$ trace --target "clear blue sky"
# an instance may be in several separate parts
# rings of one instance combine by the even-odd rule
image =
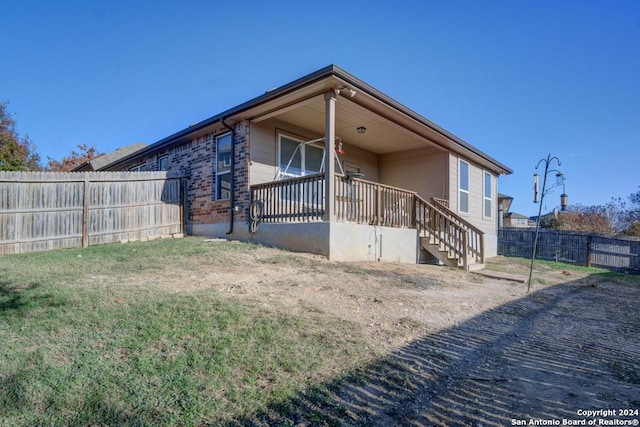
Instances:
[[[529,215],[537,214],[537,205],[532,204],[532,177],[537,161],[551,153],[561,159],[571,203],[604,204],[614,197],[626,197],[640,187],[640,0],[432,1],[194,1],[103,1],[81,0],[49,1],[9,0],[3,3],[0,30],[0,100],[9,102],[21,135],[28,134],[44,159],[65,157],[79,144],[93,145],[106,153],[135,142],[150,143],[329,64],[334,63],[511,167],[516,172],[500,179],[500,192],[514,196],[513,211]],[[558,205],[560,190],[547,196],[546,211]]]

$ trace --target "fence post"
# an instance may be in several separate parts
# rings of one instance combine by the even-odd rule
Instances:
[[[82,247],[88,247],[89,243],[89,232],[88,228],[89,218],[89,210],[90,196],[89,192],[90,180],[87,178],[85,178],[83,188],[83,200],[82,237]]]
[[[186,225],[185,216],[185,191],[184,186],[185,178],[179,178],[178,184],[179,186],[179,192],[180,214],[179,212],[181,224],[180,229],[181,234],[185,234],[185,223]]]
[[[586,254],[587,260],[587,264],[586,262],[587,267],[591,267],[592,265],[592,259],[591,261],[592,255],[592,236],[588,234],[587,239],[587,246],[586,250],[587,256]]]

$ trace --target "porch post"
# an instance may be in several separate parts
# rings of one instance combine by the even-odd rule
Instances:
[[[325,157],[324,161],[325,167],[325,186],[324,190],[325,195],[324,208],[325,208],[324,221],[333,222],[335,219],[335,213],[334,209],[335,201],[335,105],[337,94],[333,89],[324,94],[325,106]]]

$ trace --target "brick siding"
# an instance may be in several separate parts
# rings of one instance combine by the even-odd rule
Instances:
[[[175,172],[188,177],[186,185],[186,213],[188,221],[194,224],[228,223],[230,219],[230,200],[215,200],[215,187],[216,138],[229,132],[227,128],[221,127],[213,132],[149,156],[143,159],[136,159],[122,166],[121,170],[129,170],[139,165],[141,171],[158,171],[160,158],[167,156],[167,171]],[[234,125],[234,143],[235,147],[234,166],[235,171],[234,188],[234,204],[238,209],[234,214],[234,221],[247,221],[250,195],[249,188],[249,121],[243,121]]]

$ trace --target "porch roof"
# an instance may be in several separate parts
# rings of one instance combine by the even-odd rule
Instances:
[[[133,154],[108,165],[105,169],[116,167],[136,157],[147,155],[186,141],[213,128],[245,120],[257,122],[273,117],[302,126],[320,135],[324,135],[324,110],[323,93],[332,89],[342,89],[336,107],[336,134],[346,142],[377,153],[408,150],[425,146],[458,153],[499,174],[511,174],[512,170],[485,153],[335,65],[330,65],[319,70],[191,126],[165,138]],[[360,125],[367,128],[366,134],[358,134],[356,130]]]

